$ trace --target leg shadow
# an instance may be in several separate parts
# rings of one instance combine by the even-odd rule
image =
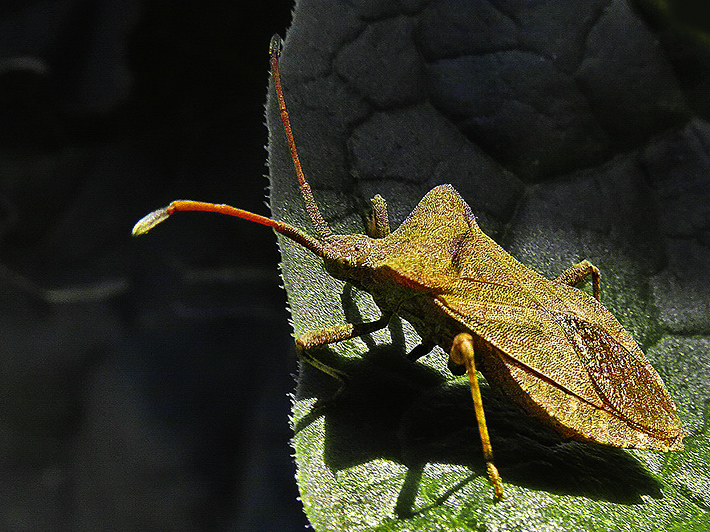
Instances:
[[[388,459],[407,466],[408,472],[398,500],[397,511],[401,517],[411,516],[427,508],[413,508],[424,467],[429,463],[457,464],[468,468],[473,472],[470,478],[453,485],[441,498],[441,503],[475,477],[486,474],[478,431],[468,385],[447,382],[439,373],[419,363],[412,363],[403,356],[400,348],[379,345],[357,359],[343,358],[326,349],[323,359],[349,376],[348,386],[334,402],[328,404],[327,399],[337,388],[337,382],[311,368],[305,368],[299,387],[299,397],[316,397],[328,406],[303,418],[296,424],[297,433],[320,415],[325,415],[324,463],[335,472],[377,459]],[[642,494],[661,498],[660,484],[631,455],[619,449],[562,439],[556,432],[526,414],[486,386],[482,386],[482,397],[497,466],[505,482],[552,493],[574,495],[624,504],[640,503]]]

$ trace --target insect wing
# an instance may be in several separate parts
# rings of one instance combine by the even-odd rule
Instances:
[[[556,291],[565,292],[565,300],[573,303],[596,306],[591,313],[604,317],[594,323],[569,311],[564,313],[548,310],[535,299],[528,298],[530,308],[477,300],[462,296],[466,291],[440,295],[437,299],[443,309],[517,365],[514,373],[520,374],[521,367],[564,393],[561,397],[572,402],[582,401],[595,408],[609,413],[607,424],[617,424],[620,419],[631,428],[650,436],[634,441],[627,429],[616,442],[613,435],[621,429],[609,430],[608,443],[617,445],[657,448],[662,450],[682,448],[681,440],[684,433],[670,397],[661,380],[631,337],[608,311],[591,297],[572,287],[558,285],[550,288],[553,297],[560,296]],[[544,386],[525,386],[531,399],[541,405],[546,405],[550,398]],[[588,436],[592,439],[601,432],[597,425]],[[603,326],[611,322],[615,325],[611,333]],[[565,418],[561,412],[556,417]]]
[[[574,396],[599,408],[604,408],[604,402],[599,396],[588,376],[582,361],[574,351],[559,335],[559,327],[551,314],[545,310],[478,300],[466,297],[467,293],[442,294],[436,298],[442,309],[481,338],[521,365],[530,373],[551,382],[570,396]]]
[[[644,431],[662,438],[679,440],[672,447],[680,445],[680,440],[685,433],[681,425],[671,398],[660,377],[650,364],[637,344],[611,313],[597,301],[581,291],[569,286],[550,283],[547,289],[553,292],[562,292],[570,312],[554,314],[555,320],[582,361],[598,393],[604,399],[605,404],[630,423],[639,425]]]

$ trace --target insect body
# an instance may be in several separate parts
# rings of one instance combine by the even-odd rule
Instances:
[[[685,433],[665,386],[630,335],[600,302],[600,271],[586,261],[571,267],[554,280],[548,280],[517,261],[480,230],[467,204],[451,185],[440,185],[429,192],[400,227],[390,233],[386,203],[378,195],[373,199],[374,219],[369,234],[335,235],[324,221],[301,170],[282,93],[278,69],[279,40],[276,36],[271,45],[272,70],[286,133],[307,211],[319,236],[315,238],[290,225],[228,206],[180,200],[143,218],[134,228],[134,234],[143,234],[176,211],[199,210],[229,214],[264,224],[291,238],[323,259],[327,272],[370,293],[383,314],[380,319],[368,323],[343,325],[312,331],[296,339],[300,357],[344,383],[345,375],[311,355],[312,348],[363,335],[385,327],[394,313],[411,323],[424,342],[409,355],[412,360],[424,355],[436,344],[450,354],[449,366],[457,375],[467,371],[489,476],[497,497],[503,497],[502,481],[495,466],[478,384],[477,371],[530,414],[554,427],[562,436],[609,445],[662,451],[681,450]],[[571,286],[592,275],[594,297]]]

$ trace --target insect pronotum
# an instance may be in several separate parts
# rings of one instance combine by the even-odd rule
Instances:
[[[517,261],[480,230],[469,207],[451,185],[439,185],[429,192],[399,228],[390,232],[386,203],[379,195],[372,199],[374,218],[367,234],[334,235],[322,216],[302,170],[287,113],[278,67],[281,39],[275,35],[270,44],[271,69],[283,124],[305,206],[318,237],[314,237],[289,224],[226,205],[179,200],[142,218],[134,227],[133,235],[142,235],[177,211],[203,211],[227,214],[269,226],[321,257],[329,274],[370,293],[382,313],[381,318],[369,323],[347,324],[311,331],[295,339],[300,357],[344,384],[346,375],[312,355],[313,348],[367,334],[386,327],[394,313],[411,323],[423,340],[408,356],[414,361],[437,345],[449,353],[449,366],[456,375],[467,371],[487,469],[496,497],[503,497],[502,480],[494,463],[476,371],[526,411],[556,429],[563,437],[615,446],[665,451],[682,450],[685,433],[666,387],[633,339],[601,302],[600,271],[585,259],[550,281]],[[589,275],[592,279],[593,297],[573,287]]]

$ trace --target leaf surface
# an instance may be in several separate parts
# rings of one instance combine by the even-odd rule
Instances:
[[[446,370],[446,355],[437,350],[413,364],[403,356],[420,341],[408,325],[395,320],[384,332],[324,348],[318,356],[349,376],[348,386],[336,401],[313,413],[315,400],[327,401],[338,389],[337,381],[302,363],[293,408],[297,477],[305,510],[315,530],[695,530],[708,520],[710,480],[708,435],[710,307],[708,229],[710,225],[710,127],[687,79],[678,74],[689,59],[653,32],[640,15],[623,2],[520,3],[439,1],[357,5],[322,0],[299,2],[283,53],[282,73],[297,146],[317,200],[335,233],[364,232],[361,216],[374,193],[387,199],[394,228],[433,186],[451,182],[467,201],[484,231],[523,263],[551,279],[585,257],[601,268],[603,302],[637,341],[668,387],[689,435],[684,452],[666,454],[616,449],[563,440],[484,386],[483,399],[496,460],[507,492],[505,500],[495,503],[485,470],[467,384]],[[296,334],[336,324],[376,319],[379,315],[369,296],[328,277],[314,256],[281,238],[283,276]],[[266,109],[270,133],[271,204],[275,217],[310,231],[275,108]],[[686,42],[697,58],[708,52],[702,46]]]

